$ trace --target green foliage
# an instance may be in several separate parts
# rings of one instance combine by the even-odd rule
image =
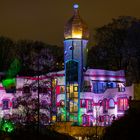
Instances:
[[[20,62],[16,57],[12,63],[11,63],[10,67],[7,72],[6,75],[7,78],[12,78],[16,76],[19,72],[21,68],[20,69],[21,65]]]
[[[45,44],[45,43],[39,41],[25,40],[20,40],[16,42],[14,42],[10,39],[5,37],[0,37],[0,71],[2,72],[6,72],[6,76],[9,78],[14,77],[18,74],[19,75],[36,75],[39,71],[39,74],[45,74],[51,71],[52,71],[62,70],[63,68],[63,64],[62,66],[63,60],[63,47],[59,47],[54,45]]]
[[[11,79],[6,79],[2,81],[3,86],[6,88],[12,86],[16,84],[16,82],[15,78]]]
[[[13,132],[15,128],[13,123],[9,120],[6,120],[2,119],[2,121],[0,123],[0,130],[11,133],[12,132]]]

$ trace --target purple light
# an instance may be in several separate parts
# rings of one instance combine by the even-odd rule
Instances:
[[[78,4],[74,4],[73,7],[74,9],[78,9],[79,7],[79,5]]]

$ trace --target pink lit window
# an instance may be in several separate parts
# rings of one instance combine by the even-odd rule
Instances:
[[[56,94],[60,94],[60,86],[57,86],[56,89]]]
[[[86,100],[85,99],[81,99],[80,102],[80,104],[81,108],[85,108],[86,106]]]
[[[124,111],[128,109],[128,99],[126,98],[118,98],[118,111]]]

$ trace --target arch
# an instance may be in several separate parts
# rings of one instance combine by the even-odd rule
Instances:
[[[108,111],[108,102],[107,98],[104,98],[102,102],[103,109],[103,113],[107,113]]]
[[[30,93],[30,86],[28,85],[24,85],[23,88],[23,93]]]
[[[115,102],[113,98],[110,98],[108,102],[108,107],[111,109],[115,108]]]
[[[3,99],[2,102],[2,109],[4,110],[9,109],[10,105],[9,107],[10,103],[9,105],[10,101],[10,99]]]

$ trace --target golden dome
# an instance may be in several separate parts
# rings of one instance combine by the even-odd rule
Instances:
[[[78,6],[79,7],[76,3],[73,7],[74,7],[74,14],[70,20],[66,23],[64,30],[64,38],[67,39],[75,38],[76,39],[87,39],[89,38],[89,34],[87,25],[85,23],[81,18],[79,14]]]

